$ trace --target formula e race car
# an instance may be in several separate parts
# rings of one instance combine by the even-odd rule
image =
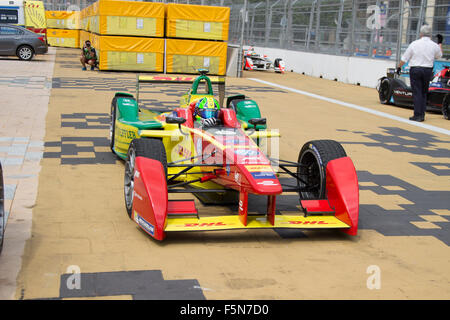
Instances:
[[[216,77],[209,78],[203,71],[199,77],[137,76],[137,90],[144,83],[192,83],[190,90],[182,96],[180,106],[170,110],[142,109],[138,100],[129,94],[116,93],[111,104],[111,150],[125,161],[124,194],[127,213],[143,230],[157,240],[163,240],[168,232],[220,230],[254,228],[290,228],[319,229],[330,228],[339,229],[351,235],[357,235],[359,208],[359,190],[356,172],[353,163],[339,143],[331,140],[310,141],[301,148],[297,161],[281,160],[270,156],[264,147],[264,140],[280,135],[274,130],[266,130],[266,119],[262,118],[257,103],[243,95],[229,96],[224,107],[225,79]],[[193,107],[201,97],[213,97],[212,84],[219,84],[220,108],[217,122],[213,127],[204,127],[193,118]],[[194,200],[171,200],[168,195],[181,193],[194,194],[202,203],[221,205],[236,204],[238,212],[234,215],[216,216],[200,216]],[[284,192],[298,193],[303,212],[290,215],[276,214],[276,197]],[[255,215],[249,213],[249,194],[267,197],[267,213]],[[294,183],[284,184],[278,179],[283,176],[293,178]],[[205,92],[201,93],[199,88],[205,83]]]
[[[276,73],[284,73],[286,69],[284,61],[278,57],[274,62],[268,59],[266,55],[262,56],[256,53],[252,47],[244,52],[244,70],[269,70],[273,69]]]
[[[401,76],[397,75],[396,70],[390,67],[387,72],[387,76],[380,78],[378,82],[377,89],[379,95],[379,99],[382,104],[391,104],[399,106],[412,107],[414,106],[413,101],[412,92],[407,75],[407,73],[403,73]],[[436,73],[429,85],[427,100],[427,110],[434,110],[441,111],[445,119],[450,119],[450,66],[444,66],[444,68]]]

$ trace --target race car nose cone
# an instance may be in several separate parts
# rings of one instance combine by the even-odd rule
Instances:
[[[272,195],[277,195],[282,193],[282,188],[277,178],[273,179],[263,179],[261,180],[255,179],[255,185],[253,185],[253,188],[257,194]]]
[[[247,172],[248,181],[250,185],[256,194],[260,194],[271,195],[278,194],[282,193],[282,189],[281,185],[276,176],[275,173],[270,165],[246,165],[245,168]]]

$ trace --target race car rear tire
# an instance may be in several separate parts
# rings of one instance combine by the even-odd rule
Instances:
[[[129,216],[131,219],[133,200],[134,183],[135,163],[136,157],[143,157],[156,160],[161,162],[163,166],[166,177],[167,177],[167,159],[165,149],[161,139],[142,138],[140,139],[134,139],[130,144],[125,165],[124,187],[125,205]]]
[[[442,108],[442,112],[445,119],[450,120],[450,94],[446,94],[446,95],[443,100]]]
[[[127,95],[124,95],[119,93],[115,95],[115,96],[112,100],[111,104],[110,119],[110,129],[109,127],[110,133],[110,147],[112,152],[115,153],[114,149],[115,143],[115,123],[117,116],[117,100],[122,97],[125,97],[129,99],[135,100],[135,98]]]
[[[384,78],[383,80],[382,78],[379,88],[379,99],[382,104],[390,104],[390,100],[391,100],[393,90],[389,79],[388,78]]]
[[[322,199],[326,198],[326,167],[329,161],[347,156],[345,151],[341,144],[333,140],[316,140],[305,143],[299,154],[298,163],[302,165],[297,168],[297,176],[302,180],[297,180],[298,186],[300,188],[310,187],[310,190],[304,191],[299,191],[300,200],[307,200]]]

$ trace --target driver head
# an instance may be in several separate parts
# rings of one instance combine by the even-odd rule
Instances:
[[[204,97],[197,102],[195,110],[196,115],[197,115],[204,119],[217,118],[219,113],[220,107],[218,101],[212,97]]]

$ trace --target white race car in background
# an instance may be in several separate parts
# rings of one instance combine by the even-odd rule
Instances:
[[[247,50],[244,50],[244,70],[273,70],[278,73],[284,73],[286,68],[283,59],[278,58],[273,62],[264,55],[263,56],[255,52],[253,47],[251,47]]]

